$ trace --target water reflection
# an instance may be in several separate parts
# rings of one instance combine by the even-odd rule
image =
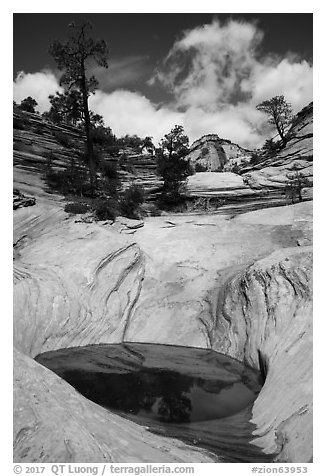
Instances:
[[[245,385],[240,379],[234,382],[197,378],[189,376],[170,370],[143,368],[135,372],[115,371],[111,373],[97,372],[87,372],[80,370],[66,370],[60,375],[82,394],[89,399],[107,408],[134,415],[145,416],[154,420],[170,423],[184,423],[219,418],[233,414],[245,407],[255,399],[256,393]]]

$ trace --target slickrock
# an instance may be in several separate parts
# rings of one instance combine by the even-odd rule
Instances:
[[[268,461],[305,462],[311,459],[311,283],[311,204],[307,202],[287,207],[244,214],[233,219],[226,216],[182,216],[149,218],[133,235],[123,235],[111,225],[76,223],[54,202],[43,202],[34,206],[16,210],[14,216],[16,246],[14,300],[14,342],[16,350],[14,454],[15,461],[70,462],[110,461],[119,462],[196,462],[223,461],[229,447],[229,461]],[[88,401],[52,372],[33,361],[33,357],[43,352],[59,349],[101,345],[125,341],[176,344],[213,349],[249,363],[266,374],[266,382],[252,409],[221,421],[187,428],[147,430],[141,422],[131,422]],[[176,226],[164,228],[168,220]],[[296,246],[301,239],[303,246]]]
[[[190,197],[226,197],[252,196],[259,194],[253,190],[246,184],[241,176],[231,172],[199,172],[187,178],[186,187],[186,195]]]
[[[285,184],[289,181],[288,176],[297,171],[305,177],[312,183],[313,179],[313,103],[310,103],[307,107],[303,108],[297,115],[294,123],[289,132],[291,138],[283,149],[273,158],[266,160],[249,170],[244,174],[249,185],[256,189],[268,188],[266,189],[284,188]]]
[[[63,198],[47,192],[43,180],[46,148],[58,150],[58,168],[70,158],[74,151],[61,147],[53,137],[53,130],[38,117],[33,116],[31,131],[15,130],[14,185],[21,193],[36,197],[35,205],[14,210],[14,331],[15,360],[14,399],[14,461],[19,462],[191,462],[255,461],[308,462],[312,457],[311,416],[312,402],[311,321],[312,203],[308,201],[288,206],[235,215],[178,215],[147,218],[144,222],[119,218],[116,223],[88,223],[63,212]],[[259,370],[266,380],[254,405],[231,417],[187,426],[150,428],[141,421],[130,421],[87,400],[66,382],[34,360],[38,354],[59,349],[80,349],[89,345],[94,351],[89,363],[97,368],[103,363],[106,344],[122,342],[141,342],[177,345],[213,349],[245,362]],[[243,201],[242,213],[251,209],[244,198],[261,200],[262,193],[271,207],[271,189],[283,190],[285,175],[296,166],[310,179],[312,146],[311,140],[312,109],[310,105],[299,114],[293,137],[277,160],[254,168],[243,176],[227,173],[199,173],[189,178],[190,192],[205,197],[236,197]],[[125,171],[141,179],[145,168],[148,187],[156,187],[151,159],[135,159],[140,169],[136,173]],[[302,191],[304,199],[311,199],[311,188]],[[77,144],[83,139],[76,134],[73,139]]]
[[[268,452],[278,454],[275,461],[283,462],[287,461],[308,462],[312,457],[312,308],[312,249],[308,246],[303,250],[296,248],[279,250],[267,257],[258,261],[233,277],[226,283],[220,295],[211,339],[214,343],[213,347],[256,368],[260,368],[266,379],[264,386],[253,406],[252,422],[258,426],[254,431],[253,443]]]
[[[36,201],[35,197],[26,196],[19,191],[20,190],[14,189],[13,194],[13,209],[15,210],[22,207],[32,206],[35,205]]]
[[[229,140],[222,139],[216,134],[210,134],[204,136],[197,140],[191,145],[189,153],[186,158],[189,159],[195,170],[198,166],[203,171],[205,170],[209,172],[218,172],[223,171],[226,164],[230,161],[240,161],[247,159],[249,160],[249,151],[233,143]]]

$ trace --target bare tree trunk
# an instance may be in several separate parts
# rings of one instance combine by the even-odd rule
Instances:
[[[86,85],[86,81],[85,70],[84,65],[82,65],[82,71],[81,86],[83,102],[84,118],[84,124],[86,136],[87,155],[89,172],[90,176],[90,182],[91,192],[93,195],[97,185],[96,169],[95,171],[93,143],[91,135],[90,118],[89,110],[88,105],[88,93]]]

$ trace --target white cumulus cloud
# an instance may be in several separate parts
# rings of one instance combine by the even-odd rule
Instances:
[[[29,96],[33,97],[37,101],[38,105],[36,109],[41,113],[49,109],[50,104],[48,96],[57,92],[55,91],[62,91],[62,89],[59,85],[58,80],[54,73],[45,69],[44,71],[33,73],[19,72],[13,84],[13,97],[16,102],[19,103],[24,99]]]
[[[152,136],[156,143],[176,124],[182,124],[184,114],[166,107],[157,107],[147,98],[141,94],[124,90],[118,90],[111,93],[105,93],[101,91],[97,91],[95,95],[90,98],[90,108],[103,116],[105,123],[111,127],[115,135],[119,136],[127,134],[136,134],[143,138],[148,135]]]
[[[233,19],[223,24],[216,19],[211,24],[203,25],[184,32],[174,44],[162,63],[161,68],[146,84],[150,85],[158,82],[170,91],[175,99],[168,104],[158,106],[141,93],[120,89],[110,92],[99,90],[90,97],[90,108],[104,117],[105,122],[117,136],[128,134],[136,134],[142,137],[151,135],[156,143],[176,124],[183,125],[186,133],[192,142],[204,134],[213,133],[249,148],[260,147],[267,136],[274,135],[266,126],[266,116],[255,109],[257,104],[276,95],[283,95],[292,105],[295,113],[312,100],[312,66],[307,62],[289,53],[282,58],[272,55],[261,56],[261,46],[264,35],[256,24]],[[49,70],[35,73],[20,73],[14,83],[14,99],[19,102],[29,95],[35,98],[40,112],[49,109],[48,95],[61,90],[56,75]],[[146,64],[146,57],[137,57],[133,59],[128,58],[116,65],[115,88],[121,80],[120,88],[127,83],[140,77],[140,66]],[[105,77],[101,77],[101,83],[105,88],[106,82]],[[123,81],[123,76],[127,72],[129,77]]]
[[[223,24],[216,18],[211,24],[203,25],[185,32],[175,43],[167,55],[162,66],[151,79],[149,84],[160,83],[169,89],[174,94],[176,107],[185,112],[185,123],[193,135],[202,131],[213,132],[246,146],[256,147],[262,145],[268,133],[265,115],[256,111],[256,104],[277,95],[284,95],[287,101],[292,104],[294,112],[298,111],[312,100],[312,67],[306,60],[301,60],[289,52],[283,59],[273,55],[260,56],[260,48],[264,35],[255,23],[231,20]]]

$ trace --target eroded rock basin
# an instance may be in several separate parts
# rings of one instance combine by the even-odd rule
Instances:
[[[250,444],[254,425],[250,422],[252,406],[260,391],[264,380],[259,372],[234,359],[209,349],[144,343],[122,343],[84,346],[47,352],[38,355],[34,360],[51,370],[70,384],[87,399],[122,417],[133,421],[153,433],[180,438],[186,442],[211,451],[218,456],[219,461],[266,461],[267,456]],[[229,433],[238,432],[238,444],[224,444],[220,441]]]
[[[128,417],[132,415],[166,423],[184,423],[217,419],[235,414],[249,405],[253,403],[261,388],[262,381],[259,373],[231,358],[210,350],[165,345],[125,343],[124,344],[92,346],[81,348],[65,349],[41,354],[35,360],[54,371],[79,391],[82,395],[104,407]],[[88,365],[91,358],[92,366]]]
[[[250,213],[233,218],[221,216],[175,217],[154,217],[134,234],[125,236],[118,226],[76,223],[56,207],[37,205],[16,211],[15,312],[15,405],[14,454],[15,462],[154,462],[306,462],[311,460],[312,422],[311,376],[312,306],[311,214],[309,202],[292,206]],[[125,370],[138,369],[143,361],[149,367],[164,368],[196,379],[211,380],[204,372],[206,364],[200,356],[210,349],[245,363],[262,372],[266,377],[263,387],[255,399],[228,416],[205,415],[184,421],[165,422],[152,415],[105,408],[79,392],[61,377],[62,372],[107,373],[108,364],[115,368],[117,363],[107,351],[112,344],[117,346]],[[161,343],[154,348],[164,350],[171,345],[190,346],[193,360],[186,370],[186,355],[180,354],[172,359],[170,353],[153,357],[137,348],[139,342]],[[44,359],[52,354],[60,358],[48,365]],[[43,366],[33,359],[41,354]],[[127,343],[122,356],[120,342]]]

